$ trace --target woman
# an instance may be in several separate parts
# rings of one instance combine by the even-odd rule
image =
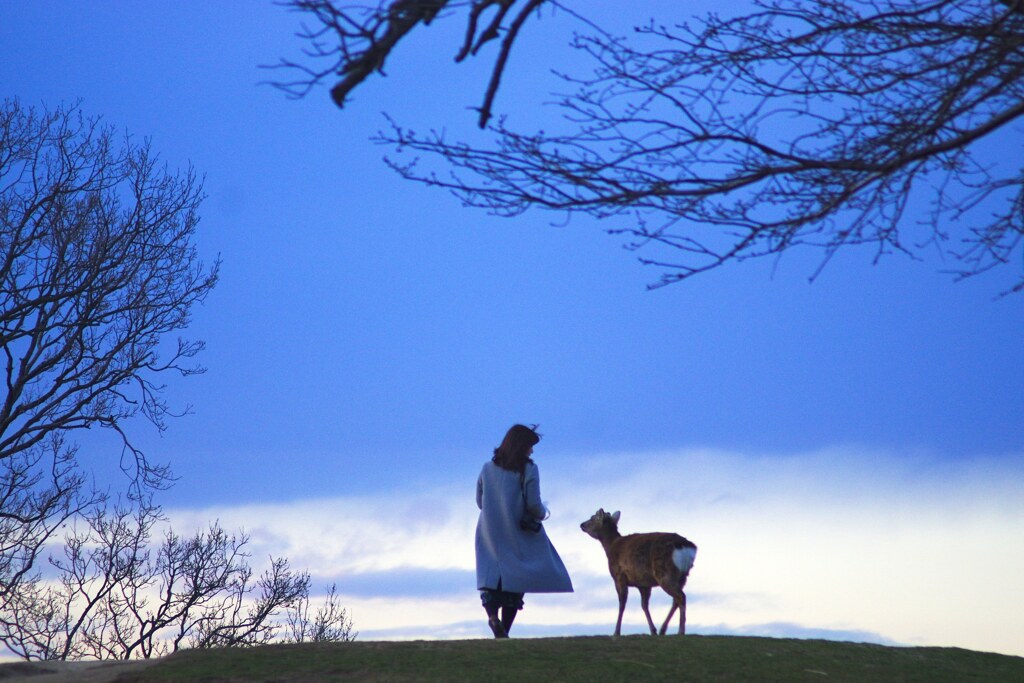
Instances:
[[[491,460],[484,465],[477,482],[476,501],[481,511],[476,531],[477,583],[492,632],[497,639],[507,637],[517,613],[523,606],[523,594],[527,592],[572,592],[573,588],[567,570],[540,523],[549,515],[541,500],[538,467],[529,457],[541,437],[534,429],[518,424],[510,428]]]

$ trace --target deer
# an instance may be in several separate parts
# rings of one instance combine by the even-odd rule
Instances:
[[[583,531],[600,542],[607,556],[610,573],[618,593],[619,607],[614,636],[620,636],[623,616],[630,586],[638,588],[641,598],[641,605],[652,635],[665,635],[669,624],[676,610],[680,612],[678,634],[685,635],[686,611],[686,596],[683,590],[696,556],[697,546],[685,538],[675,533],[640,533],[623,536],[618,531],[619,511],[609,514],[600,508],[591,518],[580,525]],[[649,611],[649,600],[653,586],[659,586],[673,598],[673,606],[658,632]]]

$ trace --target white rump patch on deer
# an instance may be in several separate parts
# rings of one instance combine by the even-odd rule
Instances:
[[[682,574],[686,575],[690,570],[694,564],[696,552],[696,548],[692,547],[682,547],[674,550],[672,556],[673,561]]]

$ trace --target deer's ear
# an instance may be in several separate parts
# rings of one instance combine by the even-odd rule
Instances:
[[[620,518],[620,511],[615,511],[611,516],[612,520],[617,524]]]

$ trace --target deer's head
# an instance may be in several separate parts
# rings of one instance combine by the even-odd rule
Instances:
[[[620,516],[619,510],[610,514],[605,512],[602,507],[591,518],[581,523],[581,530],[594,538],[599,540],[603,537],[617,534],[617,526]]]

